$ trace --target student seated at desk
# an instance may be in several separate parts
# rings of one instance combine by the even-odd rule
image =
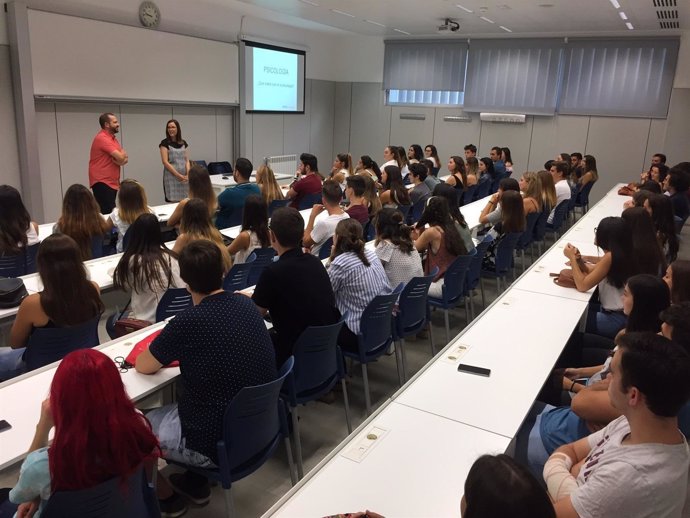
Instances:
[[[25,247],[33,245],[39,242],[37,223],[32,221],[17,189],[8,185],[0,185],[0,220],[0,255],[15,255],[20,253]]]
[[[241,214],[247,196],[252,195],[261,195],[260,189],[256,183],[249,182],[253,168],[252,162],[245,158],[238,158],[236,161],[233,176],[236,185],[227,187],[218,197],[218,213],[216,219],[216,228],[223,229],[235,225],[237,220]]]
[[[412,164],[409,169],[410,171],[410,180],[413,186],[410,192],[410,199],[412,204],[425,200],[431,196],[431,190],[425,182],[427,175],[427,167],[421,163],[416,164]]]
[[[211,183],[209,173],[205,167],[198,165],[191,166],[188,177],[189,196],[179,202],[167,222],[167,225],[171,227],[178,227],[181,220],[183,210],[185,206],[190,199],[199,199],[205,202],[211,219],[215,217],[217,206],[217,199]]]
[[[458,202],[459,192],[453,187],[445,183],[441,183],[436,186],[432,192],[433,196],[440,196],[445,198],[448,203],[450,217],[453,221],[462,239],[468,254],[472,252],[475,248],[471,232],[460,210]]]
[[[130,226],[141,214],[152,213],[152,209],[148,206],[146,194],[144,188],[136,180],[130,179],[126,179],[121,182],[116,200],[117,205],[108,217],[106,223],[109,229],[117,227],[118,237],[116,248],[117,253],[122,253],[124,236]]]
[[[182,288],[184,284],[180,277],[177,256],[167,248],[163,241],[159,223],[155,215],[151,214],[142,214],[134,222],[130,228],[129,245],[120,260],[113,274],[113,284],[115,288],[131,292],[131,313],[128,317],[154,322],[156,321],[156,309],[160,299],[168,288]]]
[[[346,196],[349,201],[349,205],[346,211],[350,218],[356,219],[364,227],[369,221],[369,209],[365,195],[366,185],[364,177],[357,175],[347,177],[345,192]]]
[[[663,183],[663,187],[672,202],[674,215],[678,217],[685,223],[690,213],[690,202],[687,195],[690,188],[690,174],[679,166],[674,166],[670,170]]]
[[[496,255],[498,246],[501,241],[507,234],[512,233],[523,232],[525,228],[526,222],[523,200],[519,192],[514,190],[505,190],[501,196],[501,218],[492,227],[486,235],[493,240],[487,249],[482,264],[482,269],[486,270],[495,271],[496,267]],[[501,183],[508,180],[516,180],[508,178],[501,181]]]
[[[186,390],[178,395],[178,402],[150,411],[147,416],[160,442],[163,456],[192,466],[213,467],[218,463],[217,442],[222,436],[223,418],[228,404],[242,388],[267,383],[277,378],[275,357],[271,341],[263,320],[254,305],[244,296],[224,291],[222,287],[224,272],[223,258],[217,245],[207,240],[194,240],[184,248],[179,257],[180,273],[190,292],[194,305],[175,316],[136,361],[136,371],[145,374],[153,374],[173,361],[180,360],[180,377]],[[188,471],[184,474],[171,475],[170,481],[174,487],[200,505],[210,500],[210,487],[206,478]],[[180,500],[163,478],[159,477],[158,491],[162,506],[174,505]]]
[[[408,190],[405,186],[402,178],[400,168],[394,165],[390,165],[382,168],[382,176],[381,180],[383,187],[383,191],[380,195],[380,200],[383,207],[396,208],[400,206],[411,206],[410,194]]]
[[[620,338],[610,366],[608,394],[612,406],[623,415],[607,426],[587,437],[560,447],[551,456],[545,466],[543,475],[558,518],[652,517],[656,518],[681,516],[686,497],[690,456],[686,439],[678,428],[678,414],[690,396],[690,354],[680,346],[655,333],[627,333]]]
[[[300,162],[298,166],[298,177],[290,186],[289,190],[286,197],[293,200],[290,206],[297,209],[300,205],[300,203],[305,196],[320,193],[322,186],[322,178],[318,170],[318,164],[317,159],[314,155],[307,153],[300,154]]]
[[[243,213],[243,218],[240,233],[227,248],[229,254],[232,256],[233,264],[244,263],[254,250],[258,248],[265,248],[270,247],[270,241],[268,227],[268,218],[267,207],[262,197],[255,195],[251,195],[246,198]]]
[[[19,505],[17,516],[39,516],[46,502],[54,492],[88,489],[116,477],[121,477],[124,481],[142,465],[154,466],[159,453],[158,441],[145,417],[137,410],[125,391],[121,375],[112,359],[97,350],[87,348],[72,352],[65,357],[56,369],[50,388],[49,398],[42,402],[40,417],[28,455],[21,468],[18,482],[9,495],[10,501]],[[52,442],[49,446],[49,433],[54,427],[55,431]]]
[[[499,183],[498,191],[492,195],[480,215],[479,220],[483,225],[487,225],[496,226],[502,219],[502,208],[501,201],[504,193],[508,191],[520,192],[520,189],[518,181],[512,178],[504,178]]]
[[[542,200],[541,196],[542,190],[540,178],[536,172],[528,171],[523,174],[518,182],[519,187],[523,197],[523,205],[525,216],[529,214],[542,211]]]
[[[665,272],[667,266],[665,256],[661,246],[657,239],[651,215],[642,207],[634,207],[625,209],[620,216],[629,223],[632,232],[633,250],[634,255],[640,268],[640,272],[649,274],[659,276]]]
[[[342,192],[338,183],[333,180],[327,180],[323,183],[322,194],[322,200],[323,204],[315,204],[311,209],[310,215],[303,236],[303,245],[306,250],[310,250],[311,254],[318,257],[322,246],[327,240],[333,236],[336,226],[340,220],[349,219],[350,215],[341,208],[340,203],[342,199]],[[328,215],[316,221],[317,216],[323,212],[325,209]]]
[[[281,365],[292,353],[293,345],[304,330],[310,326],[322,326],[336,323],[340,317],[336,307],[334,295],[326,269],[318,258],[303,251],[301,245],[304,229],[304,220],[298,211],[292,208],[279,208],[273,213],[269,230],[270,242],[279,259],[264,268],[253,293],[252,299],[262,314],[270,313],[273,325],[271,336],[275,348],[277,365]]]
[[[376,232],[376,245],[375,252],[383,266],[391,287],[396,287],[401,283],[407,284],[414,277],[419,277],[424,275],[420,256],[415,247],[411,236],[412,228],[404,224],[402,213],[396,209],[386,208],[380,211],[374,221]]]
[[[379,198],[377,190],[377,182],[367,173],[357,175],[363,178],[365,187],[364,194],[364,203],[367,208],[369,217],[372,218],[381,210],[382,204]]]
[[[669,287],[671,294],[671,301],[675,304],[679,304],[685,302],[690,302],[690,260],[676,260],[668,266],[665,275],[663,279]]]
[[[678,237],[676,233],[674,215],[672,203],[669,197],[659,194],[649,193],[643,203],[644,208],[651,214],[658,240],[663,250],[668,261],[671,262],[675,260],[677,256],[679,248],[679,244]]]
[[[441,196],[434,196],[429,199],[420,220],[416,226],[416,239],[414,243],[416,250],[421,253],[427,252],[424,268],[425,274],[429,275],[434,268],[438,267],[438,272],[429,289],[429,295],[438,298],[442,297],[442,289],[446,270],[457,257],[469,253],[450,215],[447,199]]]
[[[261,195],[268,206],[273,200],[283,200],[284,196],[283,192],[275,177],[273,170],[267,164],[263,164],[257,169],[256,178],[256,182],[261,191]]]
[[[102,236],[107,232],[109,227],[100,212],[99,206],[91,191],[81,184],[73,184],[67,190],[63,199],[62,212],[55,226],[54,231],[65,234],[73,238],[77,245],[80,252],[82,261],[92,259],[92,247],[94,238]]]
[[[226,272],[232,267],[232,261],[223,240],[222,236],[218,230],[213,224],[208,214],[208,209],[206,203],[199,199],[194,198],[189,200],[184,208],[180,225],[180,233],[173,247],[173,252],[179,256],[186,245],[190,242],[200,239],[205,239],[215,243],[221,251]]]
[[[336,304],[341,315],[347,314],[345,323],[340,332],[338,343],[342,348],[352,351],[358,350],[358,340],[357,335],[360,330],[360,320],[365,308],[376,296],[390,293],[391,289],[388,278],[380,261],[374,251],[365,249],[365,243],[361,224],[352,218],[340,221],[336,226],[328,273],[335,296]]]
[[[36,259],[37,270],[44,289],[40,292],[28,295],[20,305],[10,333],[10,348],[3,348],[0,354],[0,380],[9,379],[25,372],[26,366],[22,358],[31,334],[35,328],[63,327],[80,325],[97,317],[104,311],[97,284],[87,279],[86,271],[76,243],[71,237],[63,234],[53,234],[41,242]]]
[[[537,172],[541,186],[541,201],[542,211],[550,213],[552,209],[556,206],[557,198],[553,177],[548,170],[541,170]]]

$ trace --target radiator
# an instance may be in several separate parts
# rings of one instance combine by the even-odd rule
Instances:
[[[297,169],[297,155],[294,154],[290,155],[285,155],[268,157],[264,158],[264,162],[273,170],[274,174],[283,174],[291,176],[294,176]]]

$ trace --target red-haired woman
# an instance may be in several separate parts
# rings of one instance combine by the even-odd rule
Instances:
[[[92,349],[82,349],[68,354],[57,368],[51,386],[49,398],[43,402],[40,417],[29,453],[22,467],[17,485],[10,491],[10,501],[20,505],[17,516],[37,516],[46,500],[56,491],[69,491],[89,488],[115,477],[127,478],[144,462],[154,463],[159,454],[158,441],[145,417],[137,411],[127,395],[119,372],[114,362],[103,353]],[[53,443],[48,447],[49,431],[55,426]]]

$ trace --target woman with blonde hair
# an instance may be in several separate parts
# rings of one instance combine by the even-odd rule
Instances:
[[[555,208],[557,202],[557,198],[555,188],[555,184],[552,176],[549,171],[541,170],[537,172],[539,178],[541,187],[541,195],[542,211],[549,212]]]
[[[55,226],[54,230],[72,237],[78,246],[82,260],[88,260],[92,258],[92,244],[95,237],[102,236],[107,232],[109,227],[100,212],[99,206],[91,191],[81,184],[74,184],[67,189],[63,200],[62,213]]]
[[[210,177],[207,169],[199,165],[195,165],[191,167],[188,175],[189,195],[190,196],[180,201],[169,218],[167,224],[172,227],[177,227],[180,223],[184,207],[190,199],[200,199],[206,204],[209,217],[213,218],[217,210],[217,198],[210,181]]]
[[[152,212],[151,208],[148,206],[146,193],[142,185],[135,180],[131,179],[125,179],[121,183],[117,196],[117,207],[113,209],[106,222],[107,226],[111,229],[116,226],[118,233],[118,239],[116,247],[117,253],[122,253],[124,236],[132,223],[142,214]]]
[[[382,204],[377,192],[376,182],[367,174],[363,174],[365,175],[360,175],[364,178],[365,184],[365,188],[364,197],[367,203],[369,213],[370,217],[375,215],[382,209]]]
[[[268,206],[271,202],[275,200],[283,200],[285,197],[275,177],[273,170],[266,164],[262,164],[258,169],[256,175],[256,180],[261,192],[263,198]]]
[[[480,174],[479,169],[479,160],[475,157],[470,157],[466,159],[465,165],[466,173],[468,181],[468,186],[478,184]]]
[[[519,186],[523,196],[523,205],[525,215],[536,212],[541,212],[542,206],[543,206],[541,181],[537,173],[529,171],[524,173],[519,181]]]
[[[203,239],[208,240],[216,244],[221,251],[226,273],[232,265],[232,260],[224,243],[222,236],[211,220],[208,214],[206,205],[201,199],[193,198],[188,201],[183,209],[182,216],[180,223],[180,234],[174,244],[173,251],[175,254],[179,255],[186,245],[194,240]]]

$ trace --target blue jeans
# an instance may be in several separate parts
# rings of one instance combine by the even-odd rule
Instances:
[[[26,348],[12,349],[8,347],[0,348],[0,381],[6,381],[22,374],[26,371],[26,365],[22,358]]]
[[[185,448],[185,439],[182,435],[181,426],[178,410],[178,405],[175,403],[152,410],[146,416],[151,424],[154,434],[158,437],[160,445],[164,458],[192,466],[209,469],[217,467],[213,461],[201,453]]]
[[[624,328],[627,322],[627,318],[622,312],[612,311],[606,311],[600,308],[597,312],[590,306],[587,317],[586,332],[595,334],[609,338],[614,338],[619,331]]]

